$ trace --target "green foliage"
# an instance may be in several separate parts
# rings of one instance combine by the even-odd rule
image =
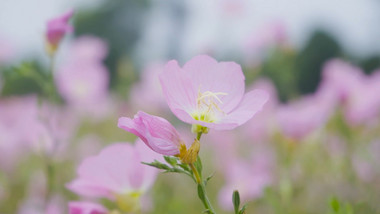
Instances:
[[[31,61],[29,62],[24,62],[16,66],[9,67],[4,69],[3,74],[3,80],[4,84],[1,93],[2,96],[21,95],[31,94],[33,93],[42,94],[44,89],[43,88],[44,82],[47,78],[46,72],[42,68],[36,61]]]
[[[305,47],[299,53],[296,59],[297,80],[298,90],[303,94],[311,93],[315,91],[321,79],[321,72],[322,72],[324,63],[330,59],[343,56],[341,47],[334,37],[327,33],[321,30],[317,30],[311,37],[309,41]]]
[[[330,201],[330,212],[329,210],[328,214],[354,214],[354,211],[352,207],[349,203],[346,203],[342,204],[337,198],[333,197]]]
[[[295,59],[296,55],[292,51],[284,49],[276,49],[273,53],[262,65],[260,69],[259,74],[272,80],[277,89],[280,100],[285,101],[294,97],[298,95],[297,88],[297,76],[295,66]]]

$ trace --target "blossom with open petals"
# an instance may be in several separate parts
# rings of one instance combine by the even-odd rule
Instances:
[[[154,184],[158,170],[154,168],[144,165],[140,162],[151,162],[156,158],[156,154],[152,152],[144,146],[142,142],[138,141],[135,146],[127,143],[118,143],[110,145],[101,151],[99,155],[90,157],[84,160],[78,168],[78,177],[66,186],[71,190],[79,195],[96,198],[107,198],[117,203],[120,209],[126,212],[133,212],[140,209],[140,196],[145,193]]]
[[[245,88],[245,78],[240,66],[233,62],[218,62],[214,59],[205,55],[200,55],[192,59],[181,68],[175,60],[169,61],[160,75],[160,82],[167,102],[172,112],[180,119],[184,122],[218,130],[230,130],[245,123],[259,111],[267,101],[269,96],[264,90],[254,90],[244,94]]]

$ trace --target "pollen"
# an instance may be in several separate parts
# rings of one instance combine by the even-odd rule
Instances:
[[[197,109],[196,110],[192,115],[194,119],[201,121],[209,122],[213,122],[215,119],[215,113],[218,112],[225,114],[221,108],[218,106],[223,103],[220,97],[221,96],[226,96],[227,94],[228,93],[220,92],[216,92],[206,91],[202,93],[199,89],[198,91],[198,96],[196,102]]]

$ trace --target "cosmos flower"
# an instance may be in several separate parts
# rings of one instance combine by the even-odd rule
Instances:
[[[260,111],[269,98],[268,94],[262,90],[254,90],[244,94],[245,88],[245,78],[240,66],[233,62],[222,62],[218,63],[215,59],[205,55],[200,55],[192,59],[181,68],[175,60],[169,61],[165,67],[164,71],[159,76],[164,95],[171,110],[179,119],[187,123],[218,130],[228,130],[233,129],[245,123],[259,111]]]
[[[95,198],[107,198],[117,203],[120,209],[126,212],[134,212],[140,209],[140,197],[154,184],[158,170],[152,167],[141,164],[141,162],[152,162],[157,156],[143,145],[142,141],[138,141],[134,146],[127,143],[118,143],[110,145],[101,151],[98,155],[87,158],[81,163],[77,171],[78,177],[73,181],[67,185],[68,189],[80,195]]]

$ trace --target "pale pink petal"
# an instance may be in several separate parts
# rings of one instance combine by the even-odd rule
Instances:
[[[159,76],[164,95],[169,106],[172,111],[180,120],[185,120],[189,118],[183,118],[183,112],[191,113],[195,109],[196,105],[197,94],[198,92],[196,88],[193,84],[188,74],[182,69],[178,65],[177,61],[171,60],[173,61],[168,62],[163,71]]]
[[[118,122],[118,127],[123,129],[134,134],[144,141],[145,144],[154,151],[161,154],[166,155],[175,155],[179,153],[178,146],[182,143],[179,135],[175,128],[166,120],[162,118],[155,116],[147,114],[141,111],[139,111],[133,119],[128,118],[124,117],[120,118]]]
[[[224,112],[228,113],[234,109],[238,105],[242,98],[244,93],[245,87],[245,78],[242,71],[241,66],[233,62],[218,62],[214,59],[206,55],[201,55],[193,58],[185,64],[183,68],[189,75],[196,89],[202,93],[208,91],[215,93],[221,92],[228,94],[219,97],[222,102],[218,105]]]
[[[145,192],[152,184],[156,176],[157,170],[148,166],[142,165],[142,161],[141,156],[146,156],[140,153],[144,151],[126,143],[118,143],[107,147],[101,151],[99,155],[88,158],[81,164],[78,170],[78,178],[66,186],[71,190],[78,194],[90,197],[104,197],[113,200],[116,194],[125,194],[136,191],[140,191]],[[153,157],[151,160],[144,160],[148,162],[153,161]]]
[[[68,24],[69,19],[71,18],[73,14],[73,10],[70,10],[64,14],[48,21],[47,26],[46,37],[49,43],[53,45],[57,45],[66,33],[73,31],[73,27]]]
[[[258,112],[263,108],[264,104],[268,101],[269,97],[268,93],[262,90],[258,89],[252,91],[245,94],[240,104],[231,113],[225,116],[222,120],[217,122],[223,129],[232,129],[245,123],[250,119]],[[215,129],[220,129],[219,127],[215,127]]]

